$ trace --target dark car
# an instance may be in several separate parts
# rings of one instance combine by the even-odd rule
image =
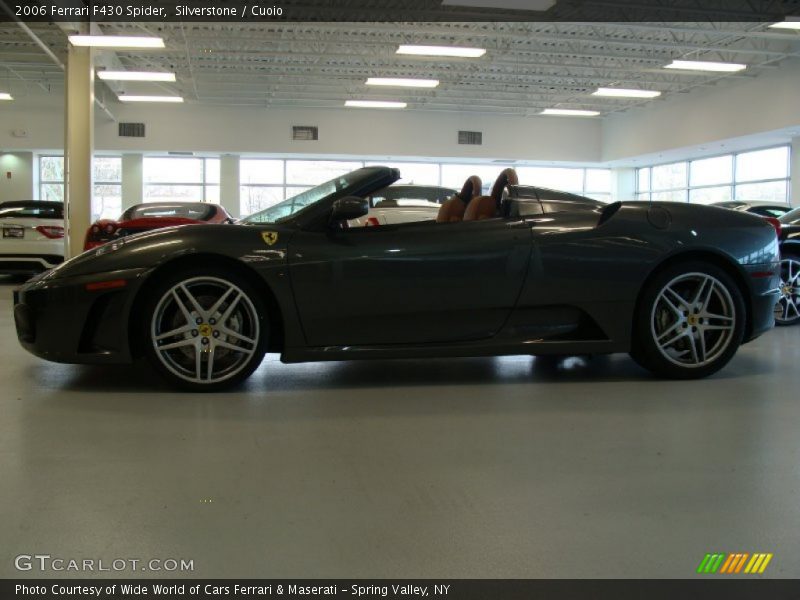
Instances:
[[[726,201],[722,202],[714,203],[713,206],[747,212],[763,217],[779,218],[791,210],[791,206],[785,203],[770,202],[764,201]]]
[[[90,226],[85,236],[84,251],[128,235],[170,226],[194,224],[232,223],[233,219],[222,206],[212,203],[190,202],[155,202],[135,205],[125,210],[117,220],[101,219]]]
[[[488,195],[450,199],[468,205],[462,221],[428,221],[351,229],[342,225],[369,212],[368,196],[400,179],[397,169],[368,166],[307,190],[297,211],[272,221],[259,212],[235,225],[167,228],[124,238],[78,256],[15,291],[14,313],[18,337],[24,348],[47,360],[78,363],[128,363],[143,355],[171,382],[191,390],[217,390],[243,380],[259,365],[266,351],[279,352],[284,362],[411,357],[630,353],[640,364],[664,376],[687,379],[709,375],[727,363],[740,345],[771,329],[778,295],[779,259],[776,231],[764,220],[748,214],[689,204],[628,202],[552,211],[535,193],[514,184],[514,171],[504,170]]]
[[[792,325],[800,322],[800,264],[800,207],[787,213],[779,219],[781,226],[780,236],[781,252],[781,298],[776,306],[775,315],[776,323],[780,325]]]

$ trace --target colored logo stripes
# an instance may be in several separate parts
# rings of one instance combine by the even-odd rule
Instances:
[[[702,574],[737,574],[741,573],[748,574],[759,574],[764,573],[773,556],[773,553],[755,553],[751,554],[747,553],[715,553],[713,554],[706,554],[697,569],[697,573]]]

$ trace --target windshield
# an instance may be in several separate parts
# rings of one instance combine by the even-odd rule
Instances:
[[[263,210],[242,219],[238,222],[243,224],[254,223],[278,223],[304,208],[312,205],[334,194],[345,190],[363,181],[366,173],[376,170],[371,168],[357,170],[337,177]]]
[[[204,221],[213,216],[214,210],[213,206],[208,204],[192,203],[149,203],[135,206],[128,209],[121,215],[120,220],[125,221],[143,218],[161,217],[184,218]]]
[[[796,208],[778,218],[782,224],[793,225],[800,224],[800,208]]]
[[[0,204],[0,218],[30,218],[59,219],[63,218],[63,203],[43,201],[14,201]]]

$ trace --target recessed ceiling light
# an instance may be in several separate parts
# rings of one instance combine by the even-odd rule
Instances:
[[[376,108],[388,108],[395,109],[406,108],[407,103],[403,102],[389,101],[354,100],[353,100],[348,100],[344,103],[346,107]]]
[[[119,101],[124,102],[160,102],[181,103],[185,101],[181,96],[168,96],[146,95],[128,95],[126,94],[118,96]]]
[[[97,72],[97,77],[102,80],[129,81],[147,81],[170,82],[176,82],[176,77],[175,73],[167,72],[126,71],[117,71],[103,70]]]
[[[159,37],[127,36],[82,35],[71,35],[67,37],[74,46],[109,48],[165,48],[163,39]]]
[[[800,30],[800,20],[796,20],[790,21],[786,20],[788,21],[780,22],[769,25],[770,28],[781,29],[787,29]]]
[[[429,88],[433,88],[439,85],[439,80],[433,79],[394,78],[368,78],[366,82],[367,85],[383,86],[402,87]]]
[[[444,46],[413,45],[400,45],[397,51],[397,54],[428,56],[458,57],[475,58],[483,56],[486,52],[484,48]]]
[[[746,69],[747,65],[736,63],[682,60],[675,60],[663,68],[671,69],[694,70],[702,71],[725,72],[734,72]]]
[[[0,92],[0,100],[13,100],[13,98],[10,93]]]
[[[661,91],[656,91],[635,89],[611,88],[599,87],[592,95],[598,96],[615,97],[640,98],[654,98],[661,95]]]
[[[552,108],[543,110],[540,114],[542,115],[565,116],[582,116],[587,117],[598,116],[600,113],[597,111],[587,110],[565,109],[555,109]]]

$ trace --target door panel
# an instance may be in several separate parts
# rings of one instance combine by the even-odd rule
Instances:
[[[531,229],[523,222],[493,219],[466,223],[440,223],[428,222],[317,232],[298,232],[292,238],[289,250],[290,274],[297,306],[309,346],[448,342],[489,338],[502,327],[517,299],[529,262],[531,247]]]

